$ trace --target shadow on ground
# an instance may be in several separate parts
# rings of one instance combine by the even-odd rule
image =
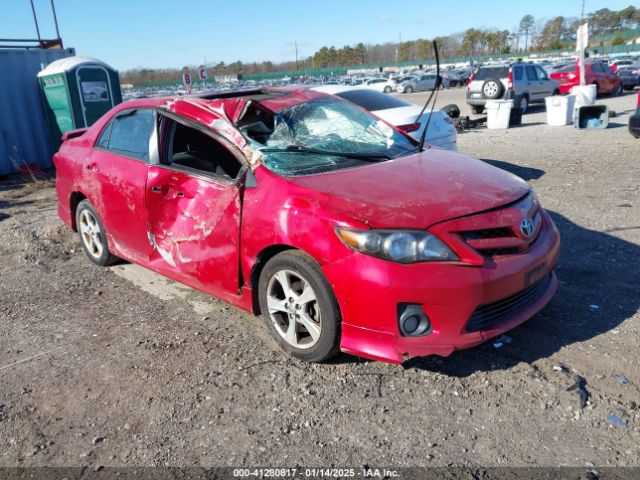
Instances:
[[[640,271],[629,266],[630,259],[636,259],[640,254],[640,246],[605,233],[584,228],[556,212],[549,212],[560,231],[562,239],[561,256],[557,271],[560,283],[557,294],[548,306],[532,319],[508,333],[513,342],[497,350],[491,341],[473,349],[457,352],[447,358],[431,357],[411,359],[403,365],[407,368],[425,369],[457,377],[466,377],[477,371],[485,371],[510,368],[521,362],[529,363],[548,357],[571,344],[588,341],[615,328],[628,319],[634,316],[640,307]]]
[[[507,171],[527,181],[536,180],[542,177],[545,173],[545,171],[537,168],[521,166],[506,162],[497,160],[485,159],[480,159],[484,162],[496,167]]]

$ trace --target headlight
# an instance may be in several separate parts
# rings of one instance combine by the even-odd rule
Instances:
[[[439,238],[426,232],[409,230],[357,230],[341,228],[337,228],[336,232],[341,240],[352,249],[361,253],[403,264],[430,261],[452,261],[459,259]]]

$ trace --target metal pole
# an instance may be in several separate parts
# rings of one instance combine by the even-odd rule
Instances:
[[[40,43],[41,39],[40,32],[39,28],[36,14],[35,9],[33,2],[33,0],[30,0],[31,7],[34,20],[36,28],[38,40]]]
[[[580,83],[581,87],[586,85],[585,69],[585,50],[588,46],[588,43],[580,42],[581,48],[579,54]],[[585,25],[584,19],[585,1],[586,0],[582,0],[581,23],[579,31],[582,36],[583,32],[583,29],[587,29],[587,32],[585,32],[583,38],[587,37],[588,33],[588,29]]]
[[[60,44],[60,48],[63,48],[62,40],[60,35],[57,18],[54,2],[54,0],[50,0],[51,7],[56,31],[57,38]]]

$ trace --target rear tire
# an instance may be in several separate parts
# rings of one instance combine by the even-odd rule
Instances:
[[[102,266],[108,266],[118,261],[118,257],[114,256],[109,252],[106,231],[95,209],[89,201],[85,199],[78,204],[76,211],[76,223],[77,229],[83,249],[90,260],[97,265]]]
[[[404,93],[413,93],[413,88],[412,86],[408,86],[404,89]]]
[[[392,89],[390,88],[392,87],[386,86],[383,91],[385,92],[383,93],[391,93]]]
[[[621,84],[612,92],[612,96],[619,96],[623,94],[623,88]]]
[[[318,264],[309,256],[298,250],[289,250],[276,255],[267,262],[260,275],[258,288],[260,309],[276,342],[289,354],[301,360],[309,362],[321,362],[330,358],[339,352],[341,315],[337,301],[329,283]]]

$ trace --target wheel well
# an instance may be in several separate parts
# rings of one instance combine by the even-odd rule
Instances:
[[[80,192],[73,192],[70,197],[70,207],[72,227],[74,231],[77,231],[76,218],[76,210],[78,205],[82,200],[86,199],[86,196]]]
[[[252,294],[252,300],[253,314],[260,315],[259,294],[259,280],[262,270],[268,261],[276,255],[284,251],[291,250],[296,250],[295,248],[288,245],[273,245],[264,249],[258,254],[250,275],[250,283]]]

